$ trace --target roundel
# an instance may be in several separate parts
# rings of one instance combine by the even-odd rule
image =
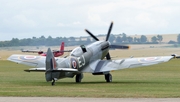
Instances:
[[[75,69],[79,68],[78,67],[77,61],[73,58],[71,58],[71,67]]]
[[[19,58],[22,60],[35,60],[41,58],[38,56],[33,56],[30,55],[26,56],[20,56]]]
[[[142,62],[146,63],[147,62],[157,61],[158,60],[162,58],[160,57],[149,57],[145,58],[140,58],[139,61]]]

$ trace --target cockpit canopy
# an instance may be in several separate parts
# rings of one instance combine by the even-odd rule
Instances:
[[[84,45],[80,45],[82,46],[76,48],[72,51],[70,55],[73,56],[79,57],[80,56],[84,53],[87,52],[86,47]]]
[[[74,48],[70,54],[72,56],[78,57],[82,55],[83,53],[82,48],[80,47],[76,47],[75,50]]]

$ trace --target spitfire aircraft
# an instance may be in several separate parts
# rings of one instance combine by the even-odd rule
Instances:
[[[150,57],[130,58],[126,58],[114,60],[112,60],[110,55],[109,52],[109,48],[113,45],[108,41],[113,24],[113,22],[112,22],[109,28],[105,41],[101,41],[89,31],[85,30],[90,36],[96,40],[97,41],[86,46],[82,45],[73,49],[69,56],[65,58],[61,58],[55,57],[54,56],[50,48],[48,48],[47,55],[46,57],[42,56],[21,55],[12,55],[7,59],[14,62],[31,66],[37,68],[31,68],[24,71],[31,72],[45,72],[45,75],[46,81],[52,81],[52,85],[54,85],[56,80],[64,78],[73,78],[75,75],[75,81],[80,83],[83,77],[83,73],[91,73],[94,75],[104,75],[105,77],[106,82],[112,82],[112,75],[109,73],[113,70],[119,70],[127,68],[131,68],[152,65],[164,62],[166,62],[173,58],[173,56],[162,56]],[[124,49],[128,49],[130,47],[128,46],[119,45],[118,48]]]
[[[57,50],[53,50],[54,57],[58,57],[63,55],[65,51],[66,52],[71,52],[73,50],[64,50],[64,42],[62,42],[60,46],[60,50],[59,51]],[[47,52],[40,51],[26,50],[22,50],[22,52],[28,52],[33,53],[37,53],[42,56],[46,56],[47,54]]]

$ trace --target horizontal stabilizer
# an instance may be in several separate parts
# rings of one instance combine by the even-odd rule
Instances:
[[[23,71],[29,72],[33,71],[34,72],[45,72],[47,70],[44,68],[31,68],[27,70],[25,70]]]
[[[72,50],[63,50],[57,51],[59,50],[53,50],[53,52],[57,53],[68,52],[72,52]]]
[[[52,70],[52,72],[78,72],[78,70],[77,69],[67,68],[59,68],[55,70]],[[25,71],[28,72],[46,72],[46,68],[31,68],[27,70],[23,70]]]

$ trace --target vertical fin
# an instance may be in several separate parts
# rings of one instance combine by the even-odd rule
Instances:
[[[50,48],[49,47],[47,52],[46,59],[46,72],[49,71],[55,70],[57,68],[57,64],[55,60],[54,56]]]
[[[46,81],[51,81],[55,78],[57,78],[53,75],[55,75],[55,73],[51,71],[56,70],[57,66],[56,59],[55,61],[54,55],[49,47],[47,53],[46,58],[46,63],[45,61],[46,65],[46,71],[45,75]]]
[[[64,42],[62,42],[60,47],[60,51],[62,54],[63,56],[64,52]]]

